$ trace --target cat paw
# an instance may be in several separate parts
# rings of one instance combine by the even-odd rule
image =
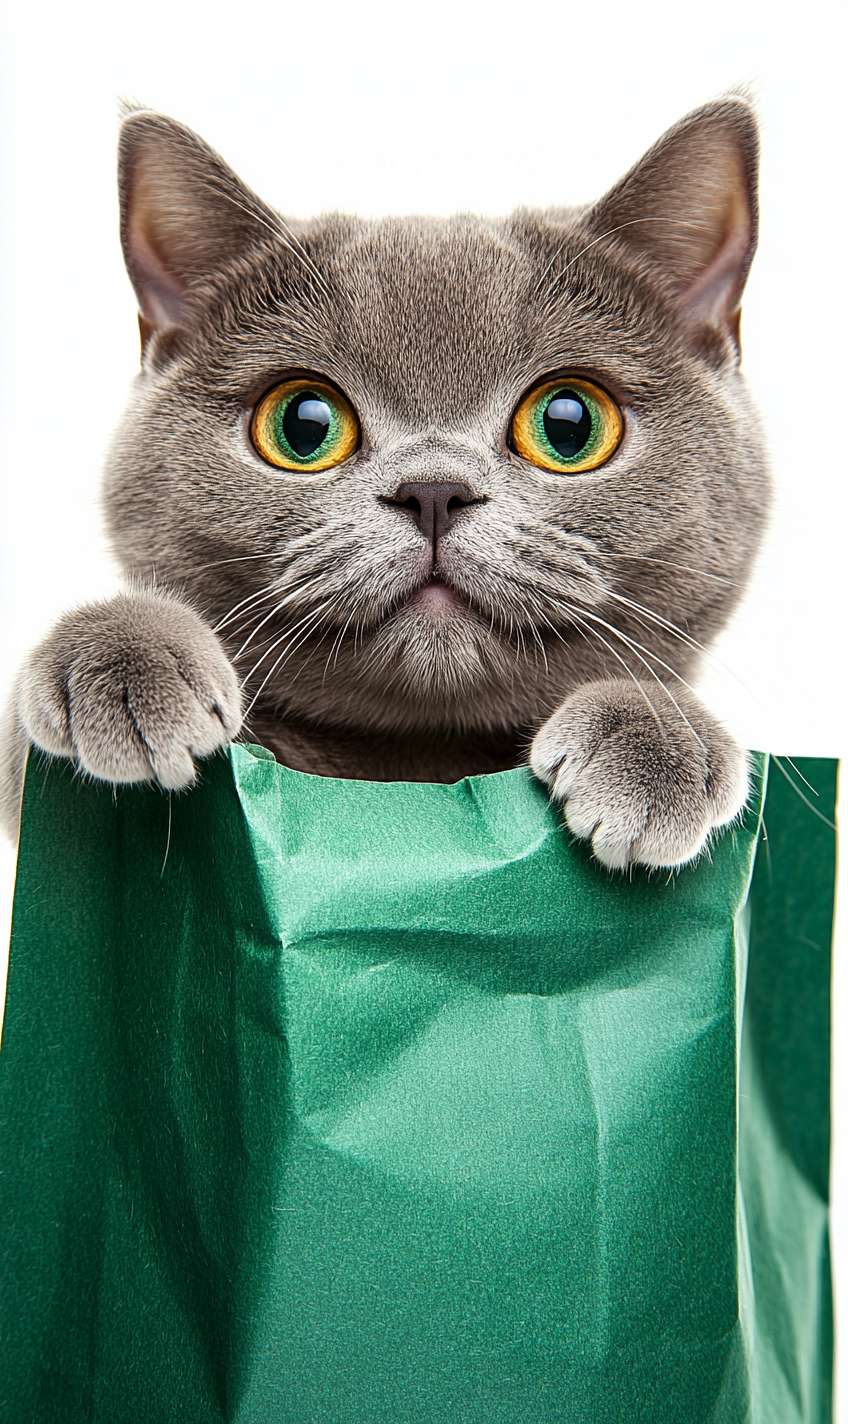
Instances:
[[[538,731],[530,750],[532,772],[550,788],[553,798],[562,803],[567,827],[579,838],[590,840],[596,858],[609,869],[623,870],[634,864],[671,868],[694,860],[705,847],[713,831],[733,821],[743,809],[749,789],[746,755],[688,690],[673,688],[674,702],[658,684],[641,688],[623,681],[592,683],[571,696]]]
[[[195,758],[206,757],[229,743],[238,733],[242,718],[241,693],[236,675],[216,635],[191,608],[168,594],[133,591],[68,614],[30,657],[20,676],[15,712],[24,738],[50,753],[72,758],[83,771],[113,784],[153,780],[166,789],[183,789],[195,781]]]

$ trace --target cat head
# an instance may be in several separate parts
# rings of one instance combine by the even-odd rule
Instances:
[[[737,602],[762,530],[767,498],[762,441],[739,371],[739,303],[756,242],[757,125],[746,100],[728,96],[682,119],[600,202],[581,208],[518,212],[500,221],[477,217],[286,220],[262,202],[196,135],[166,116],[132,111],[122,126],[119,168],[124,252],[139,302],[144,361],[133,398],[114,442],[106,480],[107,517],[114,543],[128,573],[179,589],[220,629],[256,703],[292,717],[375,731],[516,728],[538,722],[587,677],[630,674],[641,679],[687,674]]]

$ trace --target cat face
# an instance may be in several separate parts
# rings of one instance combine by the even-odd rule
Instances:
[[[748,105],[728,98],[685,119],[603,200],[589,209],[518,213],[504,220],[406,218],[372,222],[334,216],[292,226],[266,207],[193,134],[163,117],[137,111],[124,124],[121,165],[125,253],[140,300],[145,363],[108,464],[106,508],[114,542],[128,572],[183,589],[223,635],[257,705],[297,717],[376,731],[514,728],[537,723],[588,677],[687,675],[739,597],[763,525],[767,496],[761,437],[738,370],[738,302],[754,249],[756,133]]]

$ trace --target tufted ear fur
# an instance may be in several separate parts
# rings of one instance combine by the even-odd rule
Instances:
[[[167,117],[151,111],[132,110],[123,122],[119,143],[119,189],[121,208],[121,236],[127,269],[138,297],[143,348],[156,332],[171,330],[173,337],[193,323],[196,292],[206,278],[259,239],[268,227],[274,228],[277,219],[211,148],[188,128]]]
[[[700,107],[669,130],[610,192],[586,213],[582,223],[600,238],[605,237],[636,254],[654,268],[673,297],[694,349],[714,343],[716,333],[728,333],[738,348],[739,303],[757,242],[757,198],[758,134],[753,109],[743,97],[729,96]]]

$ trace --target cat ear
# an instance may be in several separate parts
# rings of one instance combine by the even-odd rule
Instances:
[[[197,290],[208,276],[256,242],[275,220],[270,212],[211,148],[189,129],[162,114],[135,109],[123,121],[119,143],[119,189],[121,209],[121,236],[127,269],[138,297],[143,348],[156,331],[191,327],[195,315]]]
[[[613,189],[584,215],[584,224],[600,238],[604,236],[637,253],[656,269],[676,303],[695,347],[711,344],[717,330],[728,332],[738,349],[739,304],[757,242],[757,179],[759,146],[756,120],[750,104],[743,97],[729,96],[695,110],[667,132]]]

